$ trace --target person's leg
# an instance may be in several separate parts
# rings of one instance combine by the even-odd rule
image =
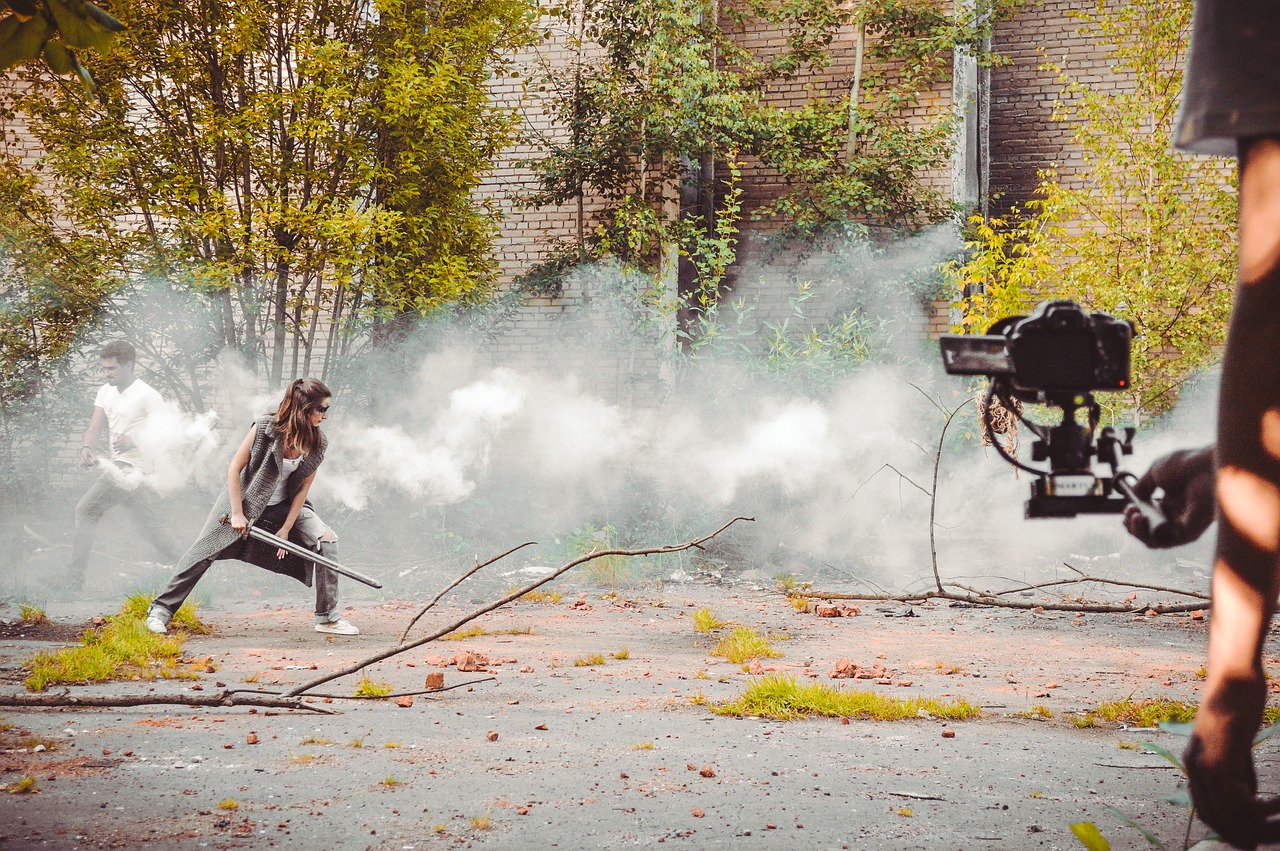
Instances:
[[[358,630],[341,619],[339,615],[338,586],[339,578],[337,573],[317,565],[314,574],[316,596],[315,619],[318,627],[342,624],[342,634],[357,634]],[[311,508],[304,506],[294,524],[294,530],[304,545],[317,550],[322,555],[334,561],[338,561],[338,540],[336,534]],[[348,633],[347,627],[356,631]]]
[[[198,582],[213,563],[213,559],[207,559],[194,563],[185,569],[175,573],[166,586],[152,601],[147,614],[149,628],[156,632],[161,632],[165,630],[152,628],[150,621],[153,617],[158,618],[163,626],[167,626],[175,614],[185,601]]]
[[[1241,143],[1239,280],[1223,364],[1218,416],[1217,489],[1220,522],[1212,583],[1213,605],[1210,625],[1208,673],[1186,761],[1196,804],[1202,818],[1235,844],[1257,843],[1262,812],[1257,802],[1251,745],[1265,706],[1266,686],[1261,657],[1277,595],[1277,552],[1280,547],[1280,139],[1267,138]]]
[[[144,482],[131,493],[123,503],[124,507],[129,510],[141,532],[150,542],[167,564],[175,564],[183,552],[160,508],[161,497],[150,485]]]
[[[106,473],[97,478],[77,504],[75,511],[75,531],[73,539],[71,558],[67,574],[67,583],[78,585],[83,582],[88,560],[100,521],[105,512],[127,498],[129,494],[115,485]]]

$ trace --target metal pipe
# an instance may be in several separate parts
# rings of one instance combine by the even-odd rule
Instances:
[[[326,568],[374,588],[383,588],[379,581],[338,563],[314,551],[250,524],[245,535],[266,544],[275,546],[301,558],[312,562],[318,567]],[[229,525],[230,519],[228,515],[223,515],[219,522]]]

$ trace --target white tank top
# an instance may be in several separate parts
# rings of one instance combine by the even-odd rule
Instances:
[[[276,505],[284,500],[289,477],[298,469],[302,460],[302,456],[294,459],[282,458],[282,466],[281,475],[276,484],[270,499],[268,505]]]

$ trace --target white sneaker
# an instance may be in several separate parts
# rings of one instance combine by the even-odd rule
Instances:
[[[155,615],[148,615],[145,622],[148,630],[153,633],[160,634],[168,634],[167,626],[161,618]]]
[[[355,626],[343,619],[338,620],[326,623],[320,623],[316,624],[315,628],[316,632],[339,635],[356,635],[360,634],[360,630]]]

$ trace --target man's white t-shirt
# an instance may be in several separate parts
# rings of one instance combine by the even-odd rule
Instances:
[[[135,378],[122,393],[115,385],[105,384],[100,388],[95,399],[95,407],[102,408],[106,416],[108,427],[107,442],[112,460],[125,462],[146,469],[147,465],[139,445],[146,442],[140,435],[149,416],[163,407],[163,400],[158,392],[140,379]],[[127,435],[134,444],[128,449],[117,453],[114,447],[115,438],[120,435]]]

